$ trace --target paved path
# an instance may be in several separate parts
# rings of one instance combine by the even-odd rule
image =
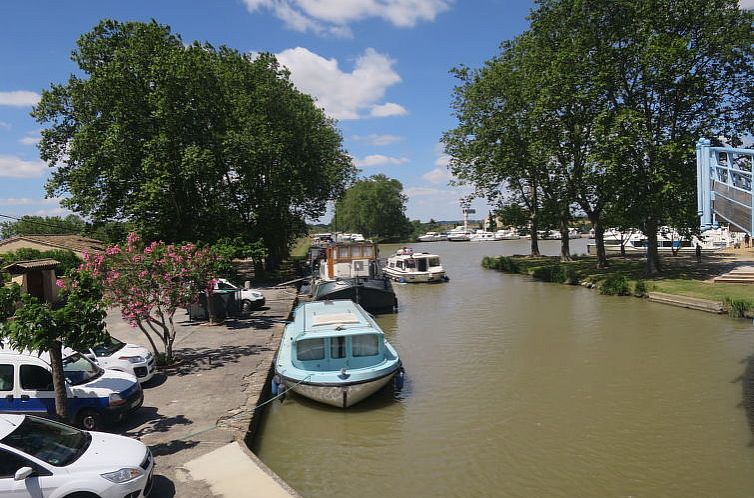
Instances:
[[[265,308],[255,312],[248,319],[227,321],[225,325],[211,326],[205,323],[192,323],[182,310],[176,314],[178,332],[174,347],[175,354],[183,359],[183,364],[167,375],[160,373],[145,385],[145,406],[111,431],[137,438],[152,448],[157,463],[153,498],[174,497],[186,498],[218,496],[218,487],[205,481],[203,475],[190,472],[185,464],[243,438],[252,422],[253,407],[259,402],[287,319],[297,296],[294,288],[263,290],[267,300]],[[107,319],[108,331],[119,340],[148,345],[141,331],[123,322],[118,312],[111,312]]]

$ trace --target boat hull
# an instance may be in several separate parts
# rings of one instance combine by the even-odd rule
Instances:
[[[283,376],[283,382],[287,388],[295,392],[300,395],[318,402],[340,408],[347,408],[356,404],[375,393],[392,381],[398,370],[398,366],[395,370],[386,375],[379,378],[363,381],[358,383],[328,384],[322,384],[307,382],[301,383]]]
[[[359,304],[368,311],[375,312],[391,311],[397,307],[397,299],[389,279],[381,278],[346,278],[331,281],[321,280],[315,282],[312,292],[312,296],[315,301],[342,299],[348,299]]]
[[[383,271],[385,276],[395,281],[409,283],[422,283],[445,282],[447,279],[445,272],[399,272],[386,268]]]

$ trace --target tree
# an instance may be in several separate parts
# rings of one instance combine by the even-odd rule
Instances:
[[[402,240],[411,232],[411,224],[405,214],[405,205],[408,198],[402,193],[403,187],[400,181],[389,178],[381,173],[358,181],[346,191],[341,199],[336,203],[333,224],[339,231],[351,231],[361,233],[366,237],[379,237],[385,239]]]
[[[304,219],[323,216],[327,201],[338,197],[353,177],[355,171],[335,124],[316,106],[312,98],[293,88],[288,73],[271,54],[252,55],[196,42],[188,46],[164,24],[104,20],[78,39],[72,58],[79,71],[64,84],[52,84],[31,114],[45,126],[39,146],[42,158],[56,168],[46,186],[48,195],[64,195],[63,205],[97,223],[128,221],[146,239],[213,242],[231,234],[252,243],[262,239],[273,263],[286,255],[289,243],[305,231]]]
[[[18,235],[41,234],[70,234],[83,235],[86,230],[86,223],[80,217],[71,214],[65,217],[54,216],[48,217],[26,215],[15,221],[7,221],[0,223],[0,238],[7,238]]]
[[[518,204],[514,203],[505,203],[497,211],[497,216],[503,226],[518,227],[525,226],[528,221],[530,216],[528,212]]]
[[[104,319],[106,315],[101,289],[93,277],[85,271],[70,271],[67,283],[58,282],[63,286],[61,293],[64,305],[52,307],[27,294],[22,296],[23,305],[16,309],[12,318],[0,322],[0,338],[7,342],[13,349],[49,353],[55,396],[56,415],[62,420],[68,421],[66,385],[63,368],[62,349],[64,345],[75,350],[87,349],[106,339]]]
[[[202,249],[191,243],[179,245],[167,244],[161,241],[144,245],[136,233],[131,233],[125,244],[109,247],[103,254],[86,254],[83,266],[104,289],[106,303],[120,307],[123,319],[133,326],[139,328],[148,340],[157,358],[164,357],[166,365],[173,362],[173,345],[177,332],[173,317],[178,308],[185,308],[197,301],[200,292],[210,292],[214,284],[213,278],[217,269],[217,257],[208,247]],[[162,343],[162,352],[157,349],[154,336]]]

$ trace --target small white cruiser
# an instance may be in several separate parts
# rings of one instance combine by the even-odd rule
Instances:
[[[387,277],[402,283],[425,282],[443,282],[448,280],[445,270],[442,266],[438,255],[424,252],[415,252],[409,248],[405,247],[398,250],[394,256],[388,258],[387,265],[383,268],[383,272]]]

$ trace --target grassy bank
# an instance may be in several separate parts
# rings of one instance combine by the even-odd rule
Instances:
[[[640,258],[611,258],[609,269],[597,269],[595,257],[579,257],[570,262],[561,262],[556,257],[502,256],[500,257],[485,257],[482,262],[482,267],[510,273],[528,274],[537,280],[575,285],[582,285],[598,288],[602,294],[645,296],[650,292],[659,292],[723,302],[731,315],[738,316],[754,311],[754,285],[716,284],[709,279],[724,272],[725,263],[719,260],[710,260],[701,265],[688,258],[664,258],[663,274],[649,277],[644,274],[644,261]]]

